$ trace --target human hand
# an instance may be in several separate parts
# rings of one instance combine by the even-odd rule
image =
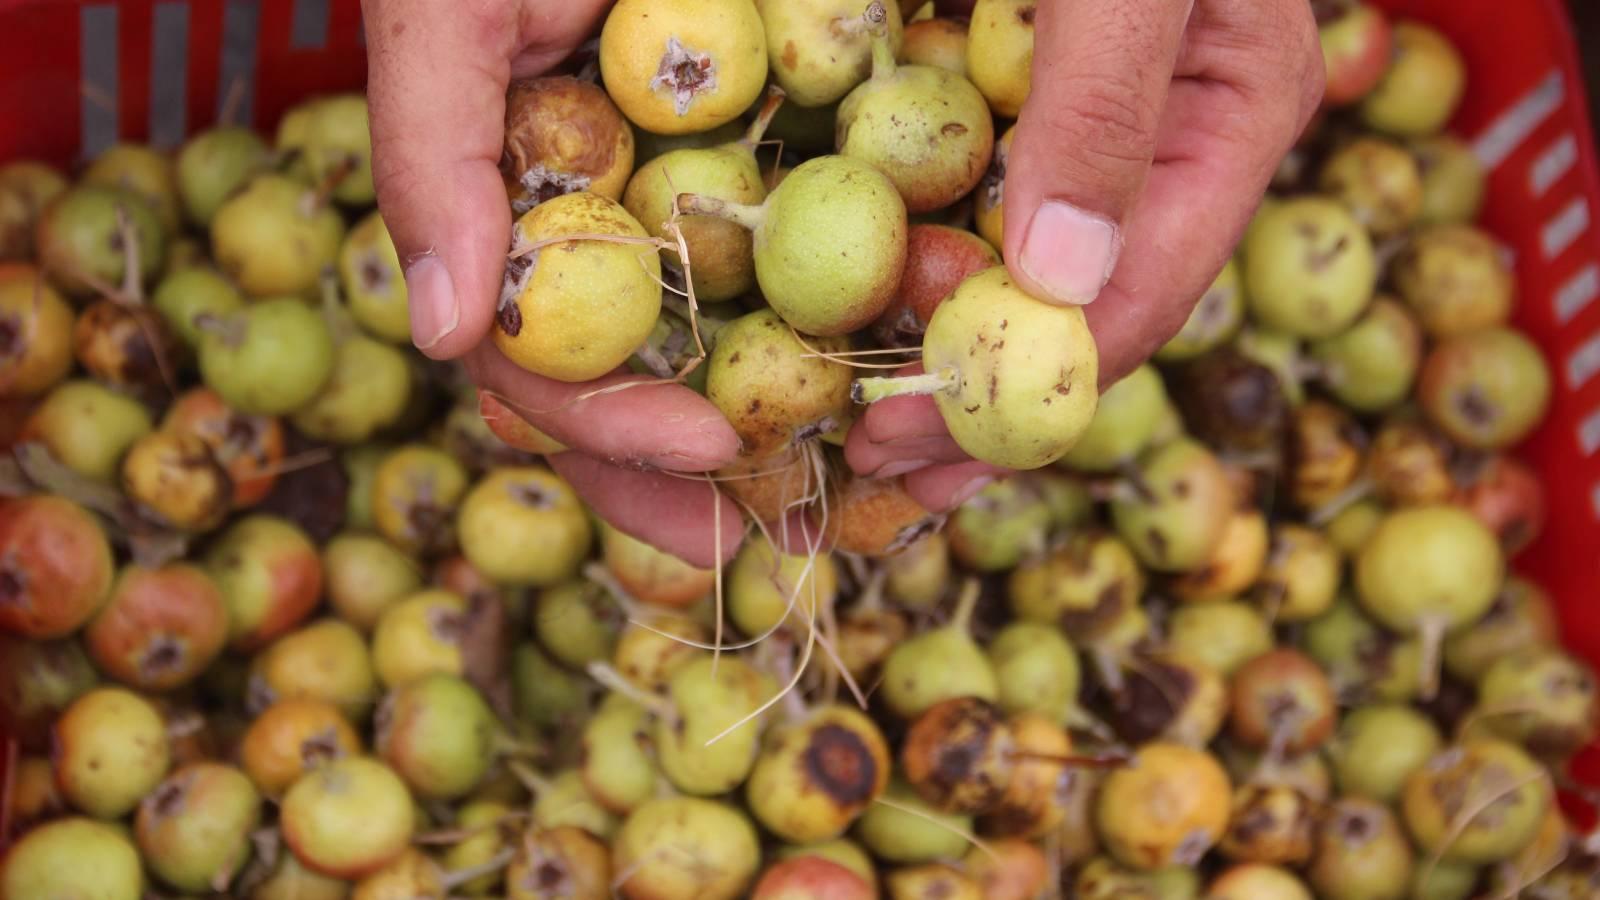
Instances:
[[[1082,304],[1099,349],[1102,390],[1136,367],[1180,329],[1197,299],[1220,270],[1254,211],[1279,161],[1309,121],[1322,96],[1324,67],[1312,12],[1304,0],[1038,0],[1031,91],[1019,117],[1005,169],[1003,254],[1011,274],[1034,295],[1049,302]],[[846,450],[851,467],[860,474],[907,475],[907,490],[930,510],[950,509],[1005,471],[971,460],[952,440],[930,397],[897,397],[873,404],[852,429]],[[969,13],[974,0],[938,0],[941,14]]]
[[[569,482],[594,511],[621,530],[704,567],[730,557],[740,542],[743,524],[737,507],[693,474],[714,470],[733,460],[739,438],[714,406],[686,386],[654,384],[589,397],[599,388],[639,378],[619,372],[582,385],[542,378],[511,363],[486,339],[500,291],[510,239],[511,214],[498,163],[502,154],[505,93],[511,79],[543,74],[565,60],[597,26],[611,3],[605,0],[363,0],[369,50],[369,97],[375,178],[380,208],[405,267],[414,343],[432,359],[462,359],[476,385],[499,398],[529,422],[573,450],[548,457],[551,466]]]

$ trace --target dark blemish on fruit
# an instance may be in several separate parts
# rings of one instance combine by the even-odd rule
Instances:
[[[434,637],[442,642],[454,644],[459,643],[465,631],[465,617],[462,613],[452,610],[435,608],[427,611],[426,617],[428,629]]]
[[[184,785],[179,783],[177,779],[173,779],[162,784],[148,799],[154,814],[159,817],[168,817],[182,811],[186,790]]]
[[[999,328],[1003,331],[1007,329],[1008,325],[1008,319],[1002,319],[1001,323],[999,324]]]
[[[843,726],[829,723],[820,727],[812,734],[802,758],[803,771],[810,782],[839,804],[845,806],[864,804],[871,799],[878,779],[878,765],[871,750],[857,733]]]
[[[792,71],[798,66],[798,57],[797,48],[794,42],[791,40],[786,42],[780,58],[780,62],[782,66]]]
[[[967,127],[957,122],[950,122],[942,126],[940,133],[947,137],[954,138],[965,135],[968,131]]]
[[[331,725],[300,741],[300,767],[308,771],[316,768],[339,757],[339,734]],[[383,722],[374,719],[373,728],[379,735],[389,730],[389,706],[385,704],[378,707],[378,712],[383,715]]]
[[[1017,11],[1017,17],[1022,24],[1029,27],[1033,26],[1036,13],[1036,9],[1032,6],[1028,6]]]
[[[998,379],[997,374],[991,373],[989,380],[988,391],[989,405],[993,406],[997,404],[998,388]]]
[[[157,678],[181,666],[184,656],[182,644],[170,635],[160,634],[153,637],[138,667],[142,675],[147,678]]]
[[[970,414],[974,414],[981,408],[980,405],[973,405],[969,407],[964,407],[964,411]]]
[[[545,860],[533,872],[535,884],[547,895],[552,896],[558,896],[566,892],[567,871],[563,867],[553,860]]]
[[[552,508],[555,504],[555,496],[538,485],[530,484],[516,484],[507,486],[507,491],[513,500],[521,505],[540,510]]]
[[[363,290],[370,292],[376,292],[386,289],[390,276],[389,269],[384,265],[376,252],[368,252],[363,258],[359,266],[359,275]]]
[[[0,607],[13,607],[21,605],[25,586],[22,573],[13,567],[14,563],[8,561],[5,567],[0,569]]]
[[[1168,541],[1162,532],[1158,529],[1154,528],[1149,528],[1146,533],[1146,538],[1153,553],[1160,559],[1165,559],[1167,555],[1169,545]]]
[[[1138,744],[1159,737],[1172,724],[1194,693],[1194,676],[1185,668],[1148,660],[1142,667],[1129,670],[1122,693],[1113,698],[1117,710],[1116,729],[1124,740]]]
[[[1496,409],[1477,385],[1471,385],[1459,393],[1456,406],[1468,423],[1476,427],[1485,427],[1491,425],[1496,417]]]
[[[24,349],[23,343],[20,339],[22,330],[20,318],[15,316],[0,318],[0,359],[10,360],[21,356]]]
[[[748,412],[753,414],[758,412],[761,408],[761,400],[758,398],[750,401],[747,408]]]
[[[1172,486],[1172,492],[1174,496],[1180,499],[1187,498],[1191,492],[1191,488],[1188,482],[1184,480],[1177,480]]]

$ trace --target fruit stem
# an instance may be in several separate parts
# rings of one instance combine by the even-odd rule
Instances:
[[[1419,638],[1421,645],[1419,698],[1424,701],[1432,701],[1438,692],[1440,676],[1440,652],[1445,635],[1447,622],[1443,619],[1436,617],[1427,617],[1419,623]]]
[[[601,685],[626,697],[644,708],[649,712],[669,722],[676,722],[678,718],[677,712],[671,702],[665,698],[638,687],[612,667],[602,662],[592,662],[586,668],[587,674]]]
[[[323,317],[336,345],[342,345],[355,335],[355,323],[343,306],[340,297],[337,277],[331,268],[324,270],[319,280]]]
[[[663,307],[683,320],[685,324],[694,323],[698,328],[701,339],[709,350],[714,345],[716,335],[730,320],[711,316],[702,311],[693,311],[686,300],[674,295],[663,295]]]
[[[762,141],[773,118],[785,100],[786,93],[780,85],[773,84],[768,87],[765,101],[743,137],[736,143],[753,153],[756,148]]]
[[[868,30],[872,37],[872,62],[871,79],[876,80],[887,79],[895,74],[897,66],[886,22],[886,15],[881,3],[874,2],[863,16],[869,20]],[[875,22],[870,20],[875,8],[879,16]]]
[[[523,762],[516,760],[508,760],[506,765],[513,775],[536,799],[541,793],[546,793],[552,789],[552,783]]]
[[[937,372],[914,375],[886,377],[873,377],[858,379],[852,384],[851,395],[853,402],[867,404],[892,397],[928,395],[943,392],[953,392],[959,385],[959,377],[954,367],[945,367]]]
[[[679,193],[676,200],[680,210],[684,215],[707,215],[731,221],[753,231],[760,227],[765,217],[764,206],[738,203],[702,195],[689,193]]]
[[[513,848],[506,848],[481,864],[447,872],[441,879],[441,885],[446,893],[461,885],[471,881],[481,876],[497,872],[508,866],[516,852]]]
[[[836,37],[847,40],[862,34],[875,34],[880,28],[886,32],[887,10],[881,0],[872,0],[860,16],[836,18],[831,22],[831,29]]]
[[[965,633],[969,628],[971,619],[981,594],[981,582],[975,578],[969,578],[963,585],[957,601],[956,608],[948,627]]]
[[[1131,760],[1131,756],[1123,752],[1113,751],[1102,754],[1060,754],[1022,750],[1013,750],[1010,754],[1011,758],[1017,760],[1057,763],[1065,767],[1103,769],[1125,767]]]

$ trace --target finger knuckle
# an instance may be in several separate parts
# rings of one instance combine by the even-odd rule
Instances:
[[[1068,98],[1058,112],[1048,119],[1050,136],[1062,150],[1062,156],[1109,175],[1120,173],[1130,167],[1149,164],[1156,115],[1141,85],[1133,77],[1077,77],[1055,87],[1058,95]]]

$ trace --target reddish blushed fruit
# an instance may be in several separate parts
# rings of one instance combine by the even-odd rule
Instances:
[[[810,900],[814,898],[828,898],[832,900],[873,900],[875,894],[870,886],[858,875],[836,862],[817,856],[799,856],[770,865],[753,889],[752,900]]]
[[[107,539],[93,515],[70,501],[56,496],[36,495],[0,502],[0,627],[34,639],[60,637],[75,631],[97,611],[106,597],[112,581],[112,555]]]
[[[959,697],[934,704],[913,721],[901,749],[900,762],[906,779],[923,799],[940,811],[969,814],[985,811],[996,805],[1003,796],[1015,769],[1015,740],[998,705],[973,697]]]
[[[216,584],[201,568],[177,562],[154,570],[130,565],[119,573],[107,602],[84,631],[84,644],[98,667],[105,673],[142,691],[168,691],[194,680],[217,656],[226,642],[228,626],[227,612]]]
[[[892,556],[924,537],[938,530],[945,518],[928,511],[906,491],[903,478],[858,478],[851,478],[835,495],[829,506],[824,530],[825,542],[840,551],[873,558]]]
[[[1383,76],[1391,58],[1392,40],[1390,24],[1382,11],[1369,4],[1344,2],[1313,4],[1318,10],[1319,35],[1326,68],[1325,102],[1332,106],[1344,106],[1359,100],[1372,90]]]
[[[1543,488],[1536,473],[1525,464],[1508,456],[1493,456],[1467,478],[1457,491],[1455,501],[1469,510],[1495,534],[1508,555],[1516,553],[1532,542],[1542,532],[1546,516],[1546,504]]]
[[[963,860],[965,872],[980,885],[984,900],[1030,900],[1040,895],[1051,874],[1050,864],[1042,850],[1033,843],[1017,838],[1005,838],[986,842],[986,847],[974,847]]]
[[[479,413],[493,434],[509,446],[526,452],[544,454],[561,452],[567,448],[526,421],[504,402],[488,392],[478,391]]]
[[[196,435],[209,446],[213,455],[226,471],[232,483],[232,505],[235,510],[250,507],[264,500],[273,488],[285,454],[285,436],[280,422],[276,417],[248,415],[232,409],[214,392],[205,388],[195,388],[181,395],[168,410],[162,422],[162,429]]]
[[[302,531],[283,519],[259,515],[238,521],[211,546],[204,563],[221,589],[229,611],[231,646],[246,652],[257,649],[293,628],[313,610],[322,596],[322,562],[314,547]]]
[[[146,864],[165,882],[186,892],[224,891],[251,856],[251,834],[260,822],[261,800],[247,777],[234,767],[212,762],[201,762],[178,769],[140,803],[134,832]]]
[[[1251,747],[1267,747],[1279,741],[1285,751],[1296,755],[1322,745],[1336,725],[1337,703],[1330,681],[1321,667],[1309,657],[1293,649],[1280,648],[1257,657],[1235,671],[1232,680],[1232,732],[1237,739]]]
[[[943,225],[915,224],[908,227],[906,266],[896,293],[873,327],[874,333],[885,346],[919,347],[928,321],[939,304],[969,275],[1000,263],[1000,256],[986,240],[968,231]]]

